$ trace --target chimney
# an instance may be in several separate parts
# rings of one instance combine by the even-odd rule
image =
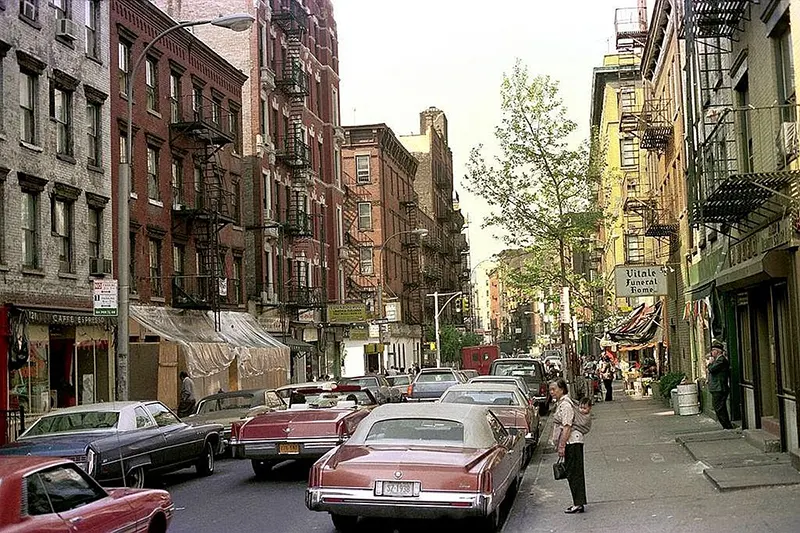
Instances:
[[[448,141],[448,132],[447,119],[444,112],[435,107],[429,107],[428,109],[420,113],[420,133],[422,134],[426,133],[429,127],[432,127],[443,139],[446,145]]]

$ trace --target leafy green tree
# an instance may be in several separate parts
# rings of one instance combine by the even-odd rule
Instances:
[[[441,357],[442,363],[458,363],[461,359],[461,350],[463,347],[480,345],[482,342],[482,338],[473,332],[464,332],[449,324],[440,326]],[[435,333],[434,328],[428,327],[426,338],[431,339],[435,339]]]

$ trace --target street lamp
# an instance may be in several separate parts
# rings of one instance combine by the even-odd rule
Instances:
[[[127,78],[126,94],[127,98],[127,122],[126,141],[124,161],[120,162],[117,189],[118,209],[117,213],[118,283],[118,301],[117,358],[117,400],[127,401],[129,389],[128,383],[129,329],[129,293],[130,237],[129,233],[130,219],[130,193],[133,128],[134,81],[136,73],[148,52],[158,40],[177,30],[189,27],[209,24],[239,32],[248,30],[255,20],[251,15],[245,13],[221,16],[216,18],[181,22],[161,32],[146,45],[137,58]]]

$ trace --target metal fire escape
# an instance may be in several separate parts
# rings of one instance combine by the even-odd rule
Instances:
[[[409,272],[403,272],[404,288],[409,298],[409,307],[407,311],[406,322],[410,324],[423,324],[423,305],[420,240],[418,236],[406,233],[401,236],[403,247],[409,258],[408,266]],[[401,199],[401,204],[406,210],[409,228],[419,228],[417,196],[414,191],[410,190],[407,197]]]
[[[749,90],[732,87],[729,72],[733,46],[748,17],[748,7],[756,2],[749,0],[734,0],[723,2],[708,0],[684,0],[687,65],[687,80],[693,80],[694,90],[688,91],[687,115],[691,130],[688,136],[689,198],[693,225],[706,225],[727,235],[734,229],[743,232],[753,230],[782,217],[789,208],[797,209],[797,192],[789,189],[800,177],[800,171],[790,169],[800,153],[798,136],[796,103],[774,104],[767,107],[753,106],[749,100],[741,101],[741,95],[749,95]]]
[[[346,173],[343,176],[345,184],[345,194],[343,210],[343,219],[345,242],[345,246],[339,254],[344,263],[346,279],[346,295],[348,301],[365,301],[376,298],[377,282],[375,276],[379,265],[372,264],[372,273],[362,272],[360,252],[363,247],[374,251],[374,241],[369,237],[368,233],[360,229],[358,223],[358,216],[359,203],[363,201],[369,201],[368,195],[358,186],[354,177]]]
[[[192,187],[194,191],[193,201],[184,203],[181,189],[175,190],[172,205],[173,231],[182,231],[194,238],[197,262],[195,275],[172,276],[172,306],[177,308],[211,310],[214,315],[215,328],[220,328],[220,306],[227,302],[227,278],[224,269],[224,251],[220,245],[220,231],[226,226],[233,223],[234,195],[225,182],[226,173],[219,156],[224,146],[235,141],[229,129],[223,123],[225,118],[218,108],[218,104],[197,94],[180,101],[172,114],[170,124],[170,142],[172,146],[191,152],[194,164]]]
[[[307,138],[303,120],[305,114],[306,100],[309,95],[308,78],[301,60],[303,39],[308,27],[308,13],[297,1],[283,0],[272,14],[272,20],[284,33],[287,42],[283,57],[277,68],[275,85],[289,100],[289,118],[282,138],[278,139],[276,150],[276,159],[288,168],[291,176],[291,187],[288,194],[284,230],[289,246],[305,245],[317,237],[316,227],[324,233],[324,222],[321,214],[312,214],[308,188],[313,185],[311,151]],[[285,284],[277,289],[282,292],[284,301],[288,307],[299,308],[320,307],[325,305],[326,273],[324,243],[324,235],[320,235],[321,278],[319,286],[313,286],[313,276],[311,272],[311,264],[305,261],[293,261]]]

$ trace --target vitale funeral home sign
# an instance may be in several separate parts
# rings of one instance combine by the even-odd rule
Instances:
[[[668,295],[668,291],[667,280],[665,270],[659,266],[630,266],[625,265],[616,267],[615,271],[616,297],[638,297]]]

